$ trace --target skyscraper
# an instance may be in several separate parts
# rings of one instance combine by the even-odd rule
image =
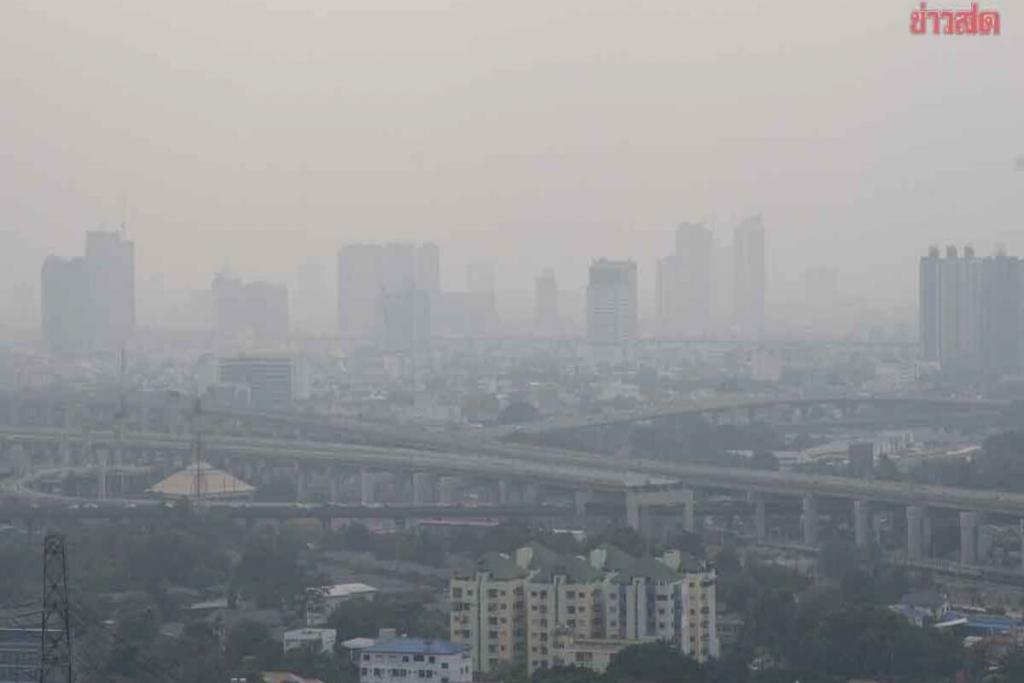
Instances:
[[[928,255],[921,257],[919,269],[919,324],[922,361],[938,363],[941,361],[941,314],[940,303],[941,259],[938,247],[929,247]]]
[[[971,246],[965,247],[962,257],[954,246],[946,248],[945,258],[940,257],[938,248],[933,247],[919,262],[919,326],[922,360],[939,363],[945,371],[997,373],[1020,370],[1024,365],[1024,312],[1021,305],[1024,292],[1024,261],[1001,252],[991,258],[977,258]]]
[[[338,323],[340,335],[344,340],[357,343],[379,341],[382,329],[389,328],[380,318],[382,312],[395,309],[392,304],[402,299],[411,302],[421,301],[422,297],[414,296],[412,292],[424,293],[428,302],[440,293],[439,250],[432,242],[420,245],[393,243],[384,245],[357,244],[343,246],[338,257]],[[418,306],[419,316],[424,310],[424,306]],[[429,313],[429,303],[425,310]]]
[[[702,224],[683,223],[677,228],[674,254],[659,260],[656,275],[657,313],[661,330],[666,333],[690,337],[697,337],[707,334],[711,321],[712,304],[713,250],[714,245],[712,231]]]
[[[214,299],[218,334],[222,341],[262,344],[283,342],[287,337],[289,330],[289,311],[288,292],[285,286],[262,281],[247,283],[226,273],[219,273],[214,279],[212,286]]]
[[[553,270],[547,268],[535,281],[535,302],[534,306],[535,320],[535,332],[542,334],[555,334],[559,332],[560,326],[558,303],[559,293],[556,279]]]
[[[758,333],[763,326],[765,313],[766,270],[765,263],[765,231],[761,216],[753,216],[741,222],[734,230],[733,252],[734,260],[734,321],[740,329],[752,333]]]
[[[638,312],[637,267],[634,261],[614,261],[602,259],[591,264],[587,291],[587,340],[591,345],[616,347],[630,356],[637,334]]]
[[[43,334],[51,349],[60,352],[101,352],[116,353],[135,333],[135,304],[134,244],[124,239],[123,234],[118,232],[91,231],[86,234],[85,256],[65,260],[51,255],[44,262],[41,273],[41,295]]]

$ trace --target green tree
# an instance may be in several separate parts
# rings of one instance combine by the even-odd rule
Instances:
[[[630,646],[613,655],[606,673],[609,680],[618,683],[703,683],[703,670],[699,663],[695,660],[682,654],[679,650],[665,643],[657,642]]]

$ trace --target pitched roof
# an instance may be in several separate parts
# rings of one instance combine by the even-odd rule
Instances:
[[[193,463],[149,488],[148,492],[170,497],[196,497],[198,488],[199,496],[218,497],[227,497],[252,493],[256,489],[241,480],[204,462],[198,464],[199,471],[197,477],[197,464]]]
[[[417,638],[399,637],[380,640],[365,649],[364,652],[371,653],[406,654],[445,655],[459,654],[466,650],[466,646],[443,640]]]
[[[546,581],[555,576],[564,576],[571,581],[578,583],[594,582],[602,580],[604,573],[593,567],[585,560],[576,556],[558,553],[536,543],[532,543],[527,546],[532,552],[529,567],[537,571],[530,578],[535,581]]]
[[[520,567],[509,556],[499,553],[491,552],[486,554],[477,561],[475,569],[479,572],[488,572],[494,580],[510,580],[527,577],[527,573],[524,569]]]

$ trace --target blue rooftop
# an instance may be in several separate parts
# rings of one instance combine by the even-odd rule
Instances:
[[[465,646],[456,644],[445,640],[399,637],[380,640],[373,645],[362,651],[366,653],[370,653],[438,655],[448,655],[457,654],[466,650]]]

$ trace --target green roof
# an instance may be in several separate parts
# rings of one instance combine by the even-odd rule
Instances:
[[[603,572],[593,567],[585,559],[575,556],[558,553],[538,544],[532,543],[528,547],[533,551],[529,568],[536,570],[532,577],[533,581],[546,581],[555,576],[564,576],[570,581],[577,583],[599,582],[605,577]]]
[[[661,582],[669,582],[683,579],[681,574],[672,570],[669,566],[658,560],[649,556],[638,558],[632,556],[612,545],[603,545],[600,549],[606,552],[605,569],[616,573],[619,582],[627,582],[637,578],[643,578]]]
[[[514,560],[503,554],[494,552],[489,552],[477,561],[476,568],[478,572],[488,572],[493,580],[511,580],[523,578],[527,577],[527,572],[522,568],[518,566]]]

